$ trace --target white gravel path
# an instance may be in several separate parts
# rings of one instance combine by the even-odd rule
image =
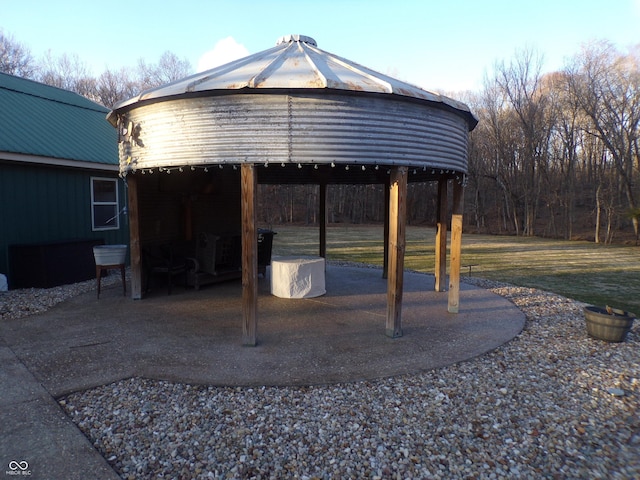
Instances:
[[[587,337],[582,314],[582,304],[553,294],[476,279],[464,278],[511,300],[527,315],[525,330],[509,343],[488,354],[466,362],[420,374],[357,383],[302,387],[228,388],[186,385],[135,378],[59,398],[60,405],[124,479],[293,478],[328,478],[539,479],[640,479],[640,325],[637,321],[624,343],[611,344]],[[92,286],[87,282],[58,290],[2,293],[1,318],[12,318],[40,310]]]

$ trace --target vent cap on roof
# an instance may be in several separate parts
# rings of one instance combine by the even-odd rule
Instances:
[[[276,46],[286,43],[299,42],[306,43],[311,45],[317,48],[317,42],[311,37],[303,35],[295,34],[289,34],[291,35],[286,35],[279,38],[276,43]]]

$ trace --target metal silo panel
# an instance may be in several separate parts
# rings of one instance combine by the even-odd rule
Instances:
[[[381,97],[364,96],[324,95],[320,97],[292,97],[292,161],[303,163],[341,163],[391,165],[404,165],[414,167],[429,167],[466,172],[466,163],[468,131],[466,122],[458,116],[445,110],[430,108],[423,105]]]
[[[392,165],[445,169],[467,172],[467,125],[463,118],[449,111],[391,97],[324,94],[294,94],[228,95],[175,99],[136,108],[127,113],[127,120],[140,127],[139,141],[121,144],[121,165],[125,170],[164,167],[249,163],[302,163]]]
[[[138,96],[118,104],[107,118],[120,129],[120,165],[122,174],[137,169],[164,168],[250,163],[259,164],[284,163],[340,165],[347,164],[408,166],[436,176],[437,169],[447,176],[451,171],[467,172],[467,133],[475,127],[477,120],[465,104],[390,77],[318,48],[317,43],[310,37],[294,35],[281,38],[275,47],[144,92]]]
[[[132,145],[129,155],[135,168],[147,168],[195,165],[274,161],[288,161],[288,126],[286,97],[277,96],[231,95],[233,96],[207,97],[167,101],[138,108],[129,113],[128,120],[140,125],[140,140],[144,146]]]

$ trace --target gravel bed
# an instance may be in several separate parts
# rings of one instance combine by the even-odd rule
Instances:
[[[513,301],[526,314],[526,327],[518,337],[494,351],[473,360],[419,374],[356,383],[300,387],[233,388],[189,385],[134,378],[60,398],[58,402],[123,479],[296,478],[386,478],[481,479],[543,478],[640,479],[640,326],[637,321],[624,343],[612,344],[587,337],[580,303],[546,292],[467,277],[463,281],[477,284]]]
[[[94,279],[82,282],[45,289],[41,288],[32,288],[4,291],[0,292],[0,320],[21,318],[30,315],[44,312],[59,303],[83,293],[96,290],[96,280]],[[101,289],[103,290],[114,285],[121,285],[121,280],[120,275],[115,275],[106,275],[101,281]],[[129,281],[130,274],[130,270],[126,269],[126,281]]]

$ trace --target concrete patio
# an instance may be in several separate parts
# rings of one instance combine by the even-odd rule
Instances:
[[[460,314],[447,314],[447,294],[433,291],[434,276],[405,272],[403,306],[403,337],[392,339],[385,335],[386,287],[380,269],[328,266],[326,274],[327,295],[311,299],[282,299],[269,295],[269,278],[261,279],[258,307],[258,346],[242,346],[241,311],[241,283],[236,281],[214,285],[198,291],[176,288],[170,297],[160,285],[147,299],[136,301],[123,297],[120,284],[105,289],[98,300],[92,291],[51,308],[48,312],[0,324],[1,383],[0,406],[3,434],[0,440],[0,462],[29,461],[35,478],[63,478],[51,472],[64,472],[64,478],[84,478],[82,472],[104,472],[95,478],[117,478],[108,465],[58,407],[54,399],[65,394],[135,376],[179,382],[215,385],[303,385],[358,381],[414,373],[464,361],[487,352],[512,339],[524,328],[524,314],[507,300],[488,291],[462,283]]]

